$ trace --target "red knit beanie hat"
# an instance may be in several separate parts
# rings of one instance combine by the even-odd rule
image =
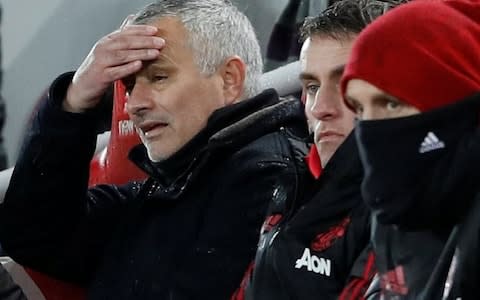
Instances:
[[[347,82],[351,79],[362,79],[422,111],[430,110],[459,100],[480,91],[480,0],[415,0],[409,3],[401,5],[380,17],[362,31],[355,42],[341,81],[341,90],[344,95]]]

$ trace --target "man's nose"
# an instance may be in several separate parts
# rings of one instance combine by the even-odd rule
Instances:
[[[313,104],[311,108],[311,112],[314,117],[319,120],[323,120],[328,119],[334,117],[337,113],[338,107],[338,103],[335,103],[340,101],[340,97],[334,93],[325,88],[320,87],[315,95]]]
[[[152,104],[151,94],[151,90],[146,84],[137,81],[133,86],[133,88],[127,94],[126,109],[128,113],[133,115],[137,115],[142,113],[150,108]]]

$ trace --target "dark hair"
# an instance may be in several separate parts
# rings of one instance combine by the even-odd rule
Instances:
[[[313,17],[307,17],[304,22],[300,30],[300,35],[301,43],[313,35],[327,36],[336,39],[341,39],[351,35],[360,33],[367,25],[390,9],[408,1],[409,0],[340,0],[331,5],[317,16]]]

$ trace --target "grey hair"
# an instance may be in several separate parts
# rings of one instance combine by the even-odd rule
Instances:
[[[247,17],[241,12],[228,0],[159,0],[146,6],[136,14],[133,20],[133,24],[150,24],[163,17],[176,17],[184,25],[188,35],[187,40],[189,45],[193,50],[195,60],[202,74],[211,75],[224,63],[227,58],[235,55],[239,56],[246,64],[246,74],[243,93],[243,97],[252,97],[260,92],[260,77],[263,71],[263,63],[259,43],[253,27]]]

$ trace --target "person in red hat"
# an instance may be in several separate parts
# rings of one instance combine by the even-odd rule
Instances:
[[[341,82],[341,88],[346,102],[359,118],[356,137],[365,171],[361,194],[374,215],[372,236],[382,293],[389,299],[479,299],[478,287],[480,266],[478,257],[480,224],[480,189],[478,183],[478,172],[480,162],[480,2],[464,0],[430,1],[412,2],[394,9],[371,24],[356,40]]]

